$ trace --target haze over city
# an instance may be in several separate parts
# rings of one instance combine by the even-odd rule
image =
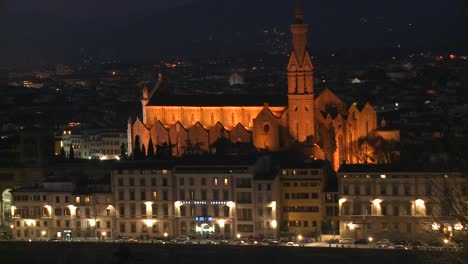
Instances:
[[[292,15],[285,11],[292,7],[291,1],[282,0],[230,1],[199,0],[157,1],[93,1],[49,0],[43,1],[21,0],[2,0],[0,8],[1,36],[2,64],[23,64],[76,63],[84,53],[94,58],[103,60],[110,59],[133,63],[156,60],[163,56],[219,56],[261,53],[264,47],[262,32],[274,28],[285,31]],[[370,1],[366,0],[350,1],[304,1],[304,6],[310,26],[311,50],[327,50],[352,48],[363,49],[370,48],[433,49],[456,52],[466,50],[467,44],[466,23],[467,3],[461,0],[431,1]]]

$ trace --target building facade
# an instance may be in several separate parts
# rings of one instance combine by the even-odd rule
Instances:
[[[296,162],[282,165],[279,174],[281,203],[281,230],[285,235],[294,236],[312,237],[316,238],[324,232],[328,234],[328,230],[323,230],[322,226],[326,220],[326,202],[325,191],[330,182],[333,177],[333,171],[329,163],[322,160],[312,160],[309,162]]]
[[[113,198],[110,191],[110,185],[102,184],[97,184],[89,185],[86,192],[80,192],[72,182],[67,180],[47,180],[41,184],[33,187],[17,188],[12,191],[13,202],[12,203],[12,222],[11,226],[13,239],[20,240],[48,240],[54,238],[61,240],[84,239],[82,240],[101,239],[108,239],[114,236],[115,230],[115,210],[113,204]]]
[[[117,161],[111,171],[111,177],[102,184],[95,184],[96,180],[92,179],[88,187],[84,188],[71,181],[60,181],[52,178],[34,186],[12,189],[12,232],[14,239],[22,240],[57,239],[61,240],[74,239],[84,240],[129,237],[140,239],[157,239],[167,237],[188,236],[199,239],[235,239],[239,238],[274,239],[279,238],[282,222],[296,235],[310,236],[319,230],[324,217],[324,208],[323,191],[326,180],[322,161],[315,161],[311,164],[299,166],[302,162],[286,165],[277,163],[267,155],[256,157],[219,158],[215,156],[186,158],[174,161]],[[305,192],[310,197],[302,197]]]
[[[63,147],[66,157],[70,157],[70,147],[72,146],[74,153],[74,157],[77,159],[96,159],[105,160],[120,159],[122,146],[127,150],[127,134],[123,131],[111,129],[89,130],[73,128],[62,131],[61,135],[56,138],[58,142],[55,151],[56,155],[60,155],[60,148]]]
[[[258,149],[266,149],[274,151],[285,149],[293,142],[305,143],[308,147],[307,153],[318,159],[328,159],[337,170],[341,162],[357,163],[358,139],[363,138],[377,130],[377,114],[370,104],[366,104],[360,109],[355,104],[348,106],[328,88],[319,94],[314,91],[313,66],[307,44],[308,25],[304,23],[304,14],[299,5],[296,9],[295,22],[291,25],[292,41],[292,49],[287,67],[287,96],[254,96],[224,95],[214,96],[179,95],[171,93],[161,75],[158,84],[151,92],[146,86],[143,90],[142,103],[142,117],[128,120],[128,154],[132,154],[136,141],[141,145],[137,147],[148,149],[148,144],[154,144],[154,149],[163,144],[173,145],[172,154],[180,157],[189,144],[199,144],[203,150],[208,150],[209,146],[221,137],[229,138],[233,142],[250,142]]]
[[[339,187],[339,205],[340,235],[347,238],[358,239],[372,237],[376,239],[409,240],[433,240],[437,231],[443,229],[447,236],[453,236],[454,232],[466,229],[456,215],[468,215],[465,204],[468,200],[468,189],[466,177],[462,173],[415,170],[397,168],[390,166],[364,165],[342,165],[338,173]],[[457,212],[451,209],[459,207],[466,209]]]

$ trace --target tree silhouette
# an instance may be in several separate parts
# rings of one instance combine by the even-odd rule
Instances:
[[[140,137],[138,135],[135,137],[135,141],[133,151],[133,158],[134,160],[138,160],[141,159],[142,153],[141,149],[140,148]]]
[[[60,150],[60,154],[59,158],[62,159],[66,159],[66,152],[63,146],[62,146]]]
[[[152,160],[156,159],[155,158],[155,154],[154,147],[152,140],[152,138],[150,137],[148,145],[148,150],[147,159]]]
[[[125,149],[125,145],[123,142],[120,147],[120,157],[121,159],[125,159],[127,158],[127,154]]]
[[[169,144],[166,142],[165,141],[162,145],[158,145],[156,152],[156,159],[163,160],[168,160],[172,159],[172,148],[176,145]]]
[[[143,160],[147,158],[147,154],[146,149],[144,143],[142,146],[141,156],[140,159]]]
[[[74,145],[70,144],[69,153],[69,159],[71,160],[75,159],[74,150],[73,151],[73,146]]]

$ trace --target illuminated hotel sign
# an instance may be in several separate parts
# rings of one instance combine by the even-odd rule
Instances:
[[[185,205],[208,205],[206,204],[215,205],[226,205],[230,202],[228,201],[180,201],[180,204]]]
[[[208,217],[199,216],[195,217],[196,222],[213,222],[213,217],[208,216],[210,217]]]
[[[201,232],[206,232],[211,233],[215,231],[213,226],[209,226],[211,225],[204,223],[199,226],[197,224],[196,229],[195,231],[198,232],[203,233]]]

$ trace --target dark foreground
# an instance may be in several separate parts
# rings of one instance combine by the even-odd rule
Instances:
[[[295,263],[303,263],[350,264],[354,263],[361,264],[412,263],[410,264],[427,263],[427,254],[442,254],[441,252],[433,253],[416,251],[373,249],[331,248],[290,247],[234,246],[192,245],[171,245],[137,244],[99,243],[85,243],[23,242],[0,242],[0,249],[1,263],[46,263],[50,264],[61,263],[66,264],[81,263],[92,264],[97,263],[101,264],[110,263],[185,263],[218,264],[279,263],[284,264]]]

